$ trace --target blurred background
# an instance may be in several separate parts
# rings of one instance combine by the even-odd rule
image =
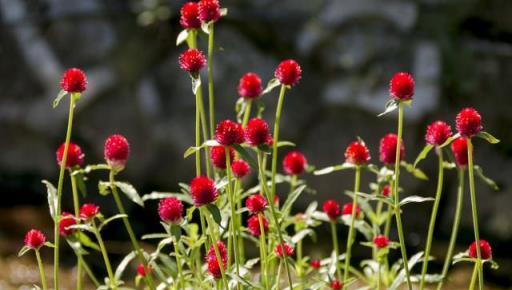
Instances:
[[[476,163],[501,186],[497,193],[477,179],[481,236],[491,242],[500,270],[485,270],[491,289],[506,289],[512,286],[512,210],[512,178],[512,100],[509,93],[512,89],[512,2],[508,0],[419,0],[415,1],[382,0],[225,0],[220,2],[230,13],[216,25],[215,79],[217,119],[234,118],[237,80],[246,72],[252,71],[261,75],[265,83],[272,78],[274,68],[283,58],[296,58],[303,68],[303,79],[287,96],[282,121],[282,138],[295,142],[311,164],[319,168],[343,162],[344,148],[359,135],[371,148],[373,163],[378,163],[378,140],[396,129],[395,115],[377,118],[388,98],[387,88],[389,79],[396,71],[410,71],[417,81],[414,104],[406,113],[405,133],[406,159],[412,162],[423,147],[425,126],[439,118],[453,125],[456,113],[464,106],[476,107],[482,115],[485,129],[503,141],[496,146],[476,140]],[[20,259],[15,257],[26,231],[32,227],[41,228],[50,237],[52,224],[47,210],[46,191],[40,180],[47,179],[56,183],[58,173],[54,152],[64,138],[67,115],[66,105],[53,110],[51,104],[58,91],[61,74],[68,67],[80,67],[88,74],[89,86],[78,106],[72,140],[82,146],[89,164],[102,163],[103,141],[112,133],[123,133],[131,142],[132,153],[127,169],[119,178],[133,183],[141,193],[176,190],[178,181],[188,182],[194,173],[192,159],[183,159],[183,152],[193,144],[194,106],[189,77],[178,68],[177,57],[184,47],[175,47],[176,36],[181,29],[178,23],[179,9],[185,1],[169,0],[0,0],[0,193],[0,290],[38,282],[38,276],[30,258]],[[353,176],[347,171],[326,176],[304,176],[318,193],[301,198],[302,207],[314,200],[321,202],[329,198],[347,201],[343,191],[351,188]],[[433,256],[443,257],[448,243],[455,203],[456,172],[448,172],[437,226]],[[407,244],[412,252],[423,250],[431,206],[411,205],[404,209]],[[436,160],[432,156],[420,165],[431,178],[430,182],[416,180],[404,174],[405,194],[431,196],[435,190]],[[159,227],[155,206],[152,202],[143,209],[129,205],[138,233],[156,232]],[[463,252],[473,239],[468,193],[457,248]],[[110,227],[106,234],[113,253],[127,253],[123,227]],[[90,179],[88,200],[98,203],[106,214],[114,212],[111,201],[97,195],[95,181],[107,178],[100,174]],[[453,279],[464,290],[468,277],[466,267],[461,264],[455,267]],[[264,97],[267,118],[271,121],[277,98],[277,91]],[[72,254],[63,264],[72,276]],[[64,198],[64,209],[71,209],[71,198]],[[321,244],[311,244],[310,249],[321,253]],[[431,269],[439,271],[441,261],[434,261]],[[361,249],[355,254],[360,260],[367,254]],[[373,181],[368,174],[362,182]],[[205,49],[205,37],[200,42]]]

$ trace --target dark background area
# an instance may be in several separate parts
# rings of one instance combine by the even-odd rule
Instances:
[[[271,78],[276,65],[284,58],[295,58],[303,67],[303,80],[286,97],[282,121],[282,138],[295,142],[311,164],[320,167],[342,163],[344,148],[359,135],[370,147],[374,163],[378,162],[378,141],[385,134],[396,130],[395,114],[377,119],[388,97],[386,84],[396,71],[410,71],[417,81],[414,104],[406,113],[405,130],[406,158],[412,162],[423,147],[425,126],[439,118],[453,125],[456,113],[464,106],[476,107],[482,115],[485,129],[503,141],[495,146],[476,140],[476,161],[501,187],[497,193],[477,180],[481,236],[491,242],[500,270],[485,273],[491,282],[504,288],[512,286],[512,214],[511,210],[512,102],[509,94],[512,84],[512,2],[507,0],[428,0],[406,1],[356,0],[226,0],[221,2],[230,12],[216,27],[216,45],[215,71],[217,119],[234,118],[233,108],[237,98],[236,87],[239,77],[249,70],[260,74],[265,83]],[[58,92],[61,74],[67,67],[80,67],[88,74],[89,86],[78,106],[72,140],[82,146],[89,164],[102,163],[103,141],[112,133],[122,133],[130,140],[132,152],[127,169],[119,178],[133,183],[141,193],[176,190],[178,181],[188,182],[193,175],[194,161],[182,158],[184,150],[193,144],[194,106],[189,77],[178,68],[177,57],[184,48],[174,46],[179,31],[178,14],[183,1],[145,0],[0,0],[0,207],[0,255],[8,262],[20,246],[23,235],[30,227],[39,227],[51,234],[51,221],[46,208],[46,191],[40,180],[47,179],[56,183],[58,171],[55,160],[55,150],[64,138],[67,113],[66,105],[53,110],[50,104]],[[443,257],[448,242],[455,202],[456,173],[448,172],[432,255]],[[317,190],[317,195],[301,198],[301,204],[333,198],[346,202],[343,191],[352,187],[352,174],[345,172],[321,177],[305,176],[311,187]],[[422,249],[428,226],[429,206],[411,205],[404,209],[407,242],[412,253]],[[405,195],[432,195],[435,189],[436,159],[431,157],[420,165],[431,178],[430,183],[404,177]],[[140,232],[157,231],[159,225],[153,202],[143,210],[133,206],[131,216]],[[471,215],[467,193],[459,241],[462,252],[473,239]],[[99,203],[106,214],[113,212],[111,201],[96,194],[96,180],[108,178],[98,174],[90,179],[88,200]],[[123,252],[123,229],[113,227],[106,233],[116,251]],[[270,121],[278,98],[275,92],[264,97],[267,108],[265,115]],[[65,197],[64,208],[71,209],[71,200]],[[0,269],[13,266],[2,260]],[[322,246],[310,244],[311,249],[317,251]],[[370,181],[370,176],[363,176],[363,184]]]

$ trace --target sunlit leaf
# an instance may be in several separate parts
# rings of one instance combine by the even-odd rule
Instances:
[[[405,204],[412,203],[420,203],[428,201],[434,201],[434,198],[430,197],[425,197],[417,196],[413,195],[415,196],[409,196],[405,198],[400,201],[400,206],[407,205]]]
[[[176,42],[176,46],[178,46],[184,42],[185,41],[186,41],[189,35],[189,31],[185,29],[178,34]]]
[[[53,184],[46,180],[42,180],[42,183],[46,185],[47,189],[47,198],[51,217],[55,220],[56,219],[57,199],[57,191]]]
[[[494,137],[494,136],[487,132],[483,131],[482,131],[478,133],[477,136],[478,137],[485,140],[490,143],[492,144],[496,144],[500,142],[500,140]]]
[[[397,109],[398,107],[398,102],[396,100],[392,99],[385,104],[385,111],[377,115],[379,117],[380,117],[393,111]]]
[[[133,251],[132,251],[122,259],[115,271],[114,277],[118,280],[121,279],[122,275],[124,272],[126,268],[132,260],[136,257],[136,253]]]
[[[417,165],[421,160],[425,159],[428,154],[434,147],[433,145],[429,144],[425,146],[416,159],[413,166],[415,169]]]
[[[270,80],[265,88],[262,93],[262,95],[268,94],[269,93],[275,88],[279,86],[280,84],[279,80],[275,78],[274,78]]]
[[[143,207],[144,207],[144,202],[140,196],[137,191],[131,184],[124,182],[116,181],[115,184],[127,197],[135,203]]]
[[[60,103],[63,98],[63,97],[67,95],[67,92],[63,90],[62,89],[54,100],[52,105],[54,109],[55,108],[60,104]]]
[[[476,175],[478,177],[485,183],[493,189],[493,190],[498,191],[499,189],[498,184],[497,186],[496,182],[489,178],[484,175],[483,170],[480,166],[476,165],[473,167]]]
[[[344,163],[340,165],[332,166],[328,167],[314,171],[314,175],[323,175],[331,173],[337,171],[354,168],[356,166],[350,163]]]

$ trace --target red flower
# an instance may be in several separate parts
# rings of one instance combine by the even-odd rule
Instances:
[[[206,256],[206,260],[208,271],[215,279],[218,279],[222,277],[222,274],[219,262],[216,256],[214,247],[212,245],[209,250]],[[219,241],[217,245],[221,259],[222,265],[222,269],[226,269],[227,263],[227,252],[226,247],[223,242]]]
[[[59,224],[59,231],[60,235],[65,237],[66,236],[72,235],[75,231],[74,229],[70,229],[69,227],[77,224],[76,223],[75,217],[71,214],[66,212],[62,212]]]
[[[263,119],[257,118],[252,118],[248,123],[245,129],[245,138],[248,144],[252,146],[258,146],[266,143],[270,136],[268,124]]]
[[[234,122],[230,120],[224,120],[219,123],[216,128],[215,135],[215,140],[219,143],[224,146],[230,146],[234,144],[240,144],[244,142],[244,131],[242,127],[239,123]]]
[[[481,117],[479,113],[475,109],[471,108],[462,109],[456,117],[456,128],[458,132],[459,132],[461,136],[470,138],[479,133],[482,129],[481,121]]]
[[[435,146],[439,146],[443,144],[452,135],[451,128],[449,125],[442,121],[437,121],[430,124],[427,128],[427,129],[425,137],[426,143]]]
[[[86,74],[81,70],[76,68],[73,68],[66,70],[62,78],[60,85],[63,90],[69,93],[81,93],[86,90],[87,83]]]
[[[199,18],[203,23],[207,23],[211,21],[215,22],[220,19],[221,15],[220,6],[218,0],[201,0],[199,3]]]
[[[247,221],[247,228],[250,234],[255,237],[259,237],[261,233],[261,227],[260,229],[259,219],[257,215],[252,215]],[[267,220],[264,216],[262,216],[262,220],[264,232],[267,233],[269,228]]]
[[[489,243],[485,240],[479,240],[480,248],[481,259],[485,260],[492,259],[492,249]],[[476,259],[478,258],[477,253],[476,242],[473,242],[470,246],[468,252],[470,257]]]
[[[331,282],[330,287],[333,290],[342,290],[343,288],[343,283],[337,280],[335,280]]]
[[[248,175],[250,171],[250,169],[249,164],[245,161],[241,159],[234,161],[231,166],[231,171],[232,169],[233,174],[236,178],[241,179]]]
[[[340,208],[337,202],[333,200],[327,200],[323,205],[323,210],[327,215],[331,221],[333,221],[337,219],[340,215],[341,214],[340,209]]]
[[[290,60],[285,60],[280,63],[275,71],[274,75],[278,79],[280,83],[284,85],[293,86],[297,84],[301,78],[301,74],[302,72],[301,68],[298,63],[294,60],[288,59]]]
[[[213,148],[212,146],[210,153],[210,157],[214,166],[218,169],[225,170],[226,168],[226,160],[225,147],[223,146],[214,146]],[[230,162],[233,162],[235,157],[235,153],[233,148],[229,147]]]
[[[403,101],[412,100],[414,93],[414,81],[413,77],[409,74],[404,72],[399,72],[394,75],[390,81],[389,88],[389,92],[392,98],[399,101]]]
[[[227,260],[227,250],[226,246],[222,241],[218,241],[217,243],[217,247],[221,258],[223,260]],[[216,257],[215,249],[214,249],[213,245],[211,245],[207,254],[208,257]]]
[[[314,261],[313,259],[310,263],[310,265],[313,269],[317,270],[320,269],[321,265],[321,264],[320,260],[316,259]]]
[[[348,203],[344,205],[342,209],[342,215],[344,216],[348,215],[352,215],[352,213],[353,203]],[[356,208],[356,219],[360,217],[360,209],[358,205]]]
[[[385,197],[389,197],[391,193],[391,189],[389,185],[385,185],[382,190],[381,194]]]
[[[294,252],[294,250],[290,245],[286,244],[284,244],[284,253],[283,250],[283,246],[281,245],[276,246],[274,250],[278,258],[283,258],[285,254],[285,256],[288,257],[292,256]]]
[[[307,161],[304,155],[301,153],[297,151],[294,151],[290,152],[284,157],[283,162],[283,166],[284,170],[287,175],[298,175],[302,174],[307,166]]]
[[[397,139],[397,135],[391,133],[384,136],[380,141],[379,153],[380,161],[386,165],[395,164],[396,153]],[[405,156],[405,148],[403,142],[401,142],[400,147],[400,160],[403,160]]]
[[[379,235],[375,237],[373,241],[374,245],[379,249],[382,249],[388,247],[389,243],[389,239],[385,236],[381,235]]]
[[[467,139],[463,137],[460,137],[456,139],[451,143],[451,149],[455,158],[456,162],[459,167],[465,166],[468,164]]]
[[[279,196],[275,195],[274,198],[274,205],[278,208],[279,208],[280,202]]]
[[[259,194],[256,194],[249,196],[246,200],[245,204],[248,210],[251,214],[257,214],[263,212],[266,206],[267,206],[267,202],[265,198],[261,195]]]
[[[46,241],[46,238],[42,232],[38,230],[33,229],[26,233],[24,240],[24,244],[26,248],[27,247],[31,249],[37,250],[43,246]]]
[[[158,208],[158,212],[161,220],[167,223],[175,224],[179,224],[182,220],[184,207],[181,201],[173,197],[160,200]]]
[[[200,51],[196,49],[188,49],[179,56],[179,62],[180,68],[192,74],[195,74],[205,67],[206,63],[206,59],[203,53]]]
[[[209,204],[215,201],[217,197],[217,190],[215,186],[214,181],[206,177],[197,177],[192,180],[190,186],[190,193],[192,197],[195,206],[198,207]]]
[[[124,136],[120,135],[111,135],[106,141],[104,147],[104,156],[107,163],[110,166],[116,171],[120,171],[124,168],[130,153],[130,148],[129,144],[127,140]]]
[[[370,154],[368,149],[365,145],[364,143],[356,141],[356,142],[351,143],[347,148],[345,152],[346,163],[347,162],[356,165],[363,165],[365,164],[371,159]]]
[[[201,23],[198,17],[199,13],[198,8],[199,7],[198,3],[192,2],[186,2],[182,7],[180,11],[180,23],[184,30],[185,29],[197,29],[201,27]]]
[[[258,98],[261,94],[263,90],[260,77],[256,74],[254,73],[247,73],[240,79],[238,87],[238,92],[239,96],[245,99],[254,99]]]
[[[80,147],[77,145],[73,143],[69,143],[66,164],[66,168],[71,168],[76,166],[80,166],[83,164],[84,160],[84,155]],[[57,163],[60,167],[64,154],[65,147],[65,143],[63,143],[58,149],[56,153],[57,159]]]
[[[95,217],[99,214],[99,206],[92,204],[84,204],[80,209],[80,218],[85,220],[89,220]]]
[[[147,271],[146,270],[143,264],[139,264],[137,267],[137,274],[141,277],[146,277],[146,275],[151,273],[152,271],[151,267],[149,265]]]

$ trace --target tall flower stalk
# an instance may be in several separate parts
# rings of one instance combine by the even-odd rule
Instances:
[[[350,223],[349,232],[347,240],[346,251],[345,263],[344,267],[343,284],[346,284],[349,276],[349,269],[351,257],[351,251],[355,238],[355,221],[357,217],[357,209],[358,195],[360,184],[360,166],[356,166],[355,172],[354,191],[353,199],[351,216]]]
[[[93,231],[96,238],[102,254],[107,272],[111,289],[116,290],[117,288],[117,284],[107,251],[99,230],[97,226],[96,225],[95,221],[92,221],[91,226],[92,224]]]

